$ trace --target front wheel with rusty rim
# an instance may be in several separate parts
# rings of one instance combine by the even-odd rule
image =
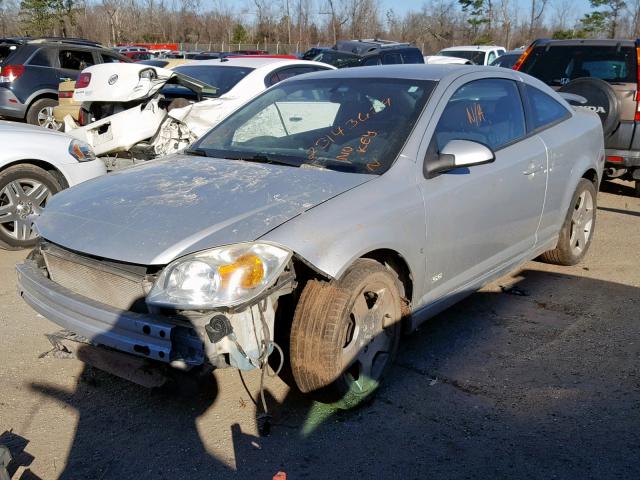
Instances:
[[[579,182],[572,198],[570,207],[567,213],[559,235],[558,243],[555,249],[542,254],[541,259],[547,262],[567,266],[574,265],[580,262],[586,254],[592,241],[596,220],[596,190],[593,182],[583,178]]]
[[[290,346],[291,368],[296,384],[300,390],[325,403],[330,403],[339,408],[352,408],[364,402],[375,392],[394,359],[399,343],[403,301],[397,276],[383,265],[371,259],[360,259],[354,263],[340,279],[332,282],[309,281],[303,290],[295,312],[291,333]]]
[[[35,244],[37,236],[32,227],[32,216],[40,213],[53,194],[61,190],[60,183],[52,174],[38,167],[31,165],[16,165],[0,172],[0,247],[8,249],[18,249],[31,247]]]

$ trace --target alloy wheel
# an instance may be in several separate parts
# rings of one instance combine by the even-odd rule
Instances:
[[[20,241],[26,241],[34,239],[37,235],[32,228],[32,223],[29,216],[33,214],[40,214],[46,203],[52,195],[50,189],[42,183],[34,179],[22,178],[10,182],[4,186],[0,192],[0,229],[10,237]]]
[[[589,241],[592,231],[594,216],[594,203],[592,195],[589,191],[585,190],[579,195],[575,204],[571,219],[571,231],[569,244],[573,255],[578,256],[585,249]]]
[[[43,108],[38,112],[37,119],[38,125],[45,128],[55,130],[60,130],[61,124],[55,118],[53,113],[54,107],[48,106]]]

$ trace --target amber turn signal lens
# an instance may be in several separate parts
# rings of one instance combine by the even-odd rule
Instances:
[[[254,288],[259,285],[264,277],[265,273],[263,262],[257,255],[251,254],[246,254],[237,258],[233,263],[221,266],[217,269],[221,279],[221,286],[225,288],[232,286],[248,289]]]

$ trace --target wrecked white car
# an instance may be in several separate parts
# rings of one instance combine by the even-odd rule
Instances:
[[[73,99],[82,103],[80,119],[86,126],[80,126],[70,117],[65,118],[65,129],[70,135],[91,145],[97,155],[102,156],[108,167],[115,168],[177,152],[185,148],[232,112],[262,91],[280,81],[296,75],[335,68],[318,62],[275,58],[249,57],[193,62],[171,70],[139,64],[102,64],[85,69],[78,79]]]

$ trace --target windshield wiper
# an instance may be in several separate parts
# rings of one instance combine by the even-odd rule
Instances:
[[[274,158],[263,154],[258,154],[254,155],[245,156],[237,157],[222,157],[229,160],[238,160],[250,162],[263,163],[296,167],[300,167],[300,163],[288,161],[283,160]]]
[[[210,157],[209,153],[204,149],[200,148],[191,148],[193,149],[188,149],[184,150],[184,154],[191,155],[195,156]]]

